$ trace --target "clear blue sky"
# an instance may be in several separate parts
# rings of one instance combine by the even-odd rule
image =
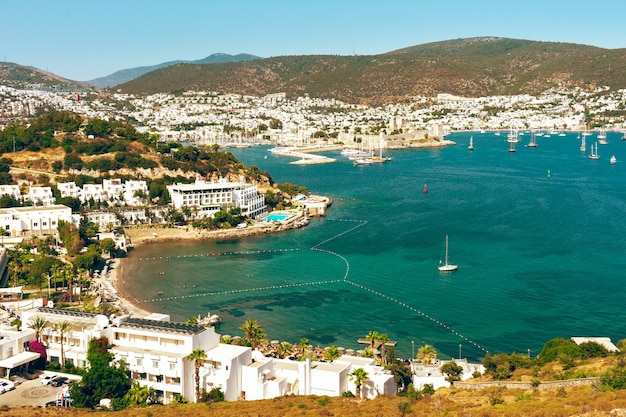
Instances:
[[[363,55],[378,54],[425,43],[478,36],[493,36],[531,40],[576,43],[613,49],[626,48],[626,2],[622,0],[579,1],[549,0],[450,1],[442,0],[274,0],[42,0],[0,0],[0,59],[49,71],[69,79],[84,81],[104,76],[122,69],[151,65],[178,59],[195,60],[216,53],[247,53],[263,57],[312,54]]]

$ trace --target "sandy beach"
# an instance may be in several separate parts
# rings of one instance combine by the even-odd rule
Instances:
[[[126,236],[130,239],[133,247],[145,244],[156,244],[176,240],[217,240],[279,232],[293,228],[295,221],[301,217],[296,215],[288,224],[262,222],[251,225],[243,229],[226,229],[210,231],[195,229],[190,226],[180,227],[171,227],[156,225],[124,228]],[[125,288],[127,277],[124,272],[125,265],[130,260],[126,258],[110,260],[110,266],[109,279],[116,290],[117,302],[118,306],[127,313],[134,317],[139,318],[148,317],[152,312],[143,308],[139,302],[128,295]]]

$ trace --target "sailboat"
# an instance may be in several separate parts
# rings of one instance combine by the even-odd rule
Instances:
[[[610,159],[610,163],[611,165],[615,165],[617,161],[616,157],[613,155]]]
[[[473,141],[473,136],[471,136],[470,139],[468,148],[471,152],[472,151],[474,150]]]
[[[588,157],[595,160],[599,159],[599,157],[597,147],[597,142],[595,143],[595,147],[594,149],[594,144],[591,145],[591,153]]]
[[[534,148],[537,147],[536,138],[536,133],[533,131],[531,134],[531,138],[529,144],[526,146]]]
[[[597,144],[598,143],[602,145],[604,145],[608,144],[608,143],[606,135],[606,130],[604,129],[603,128],[597,136],[598,140]]]
[[[368,165],[376,163],[382,163],[390,161],[392,158],[388,156],[383,155],[384,139],[383,133],[381,131],[379,142],[379,147],[378,154],[376,156],[373,148],[370,149],[370,156],[366,157],[358,158],[354,160],[354,165]]]
[[[581,145],[580,147],[580,151],[582,152],[586,152],[586,146],[585,137],[583,134],[582,139]]]
[[[514,131],[512,128],[510,132],[507,136],[507,142],[509,142],[509,145],[508,152],[515,152],[515,145],[519,140],[519,134],[516,128]]]
[[[448,261],[448,235],[446,235],[445,248],[445,263],[442,263],[441,259],[440,261],[440,265],[438,267],[439,271],[444,271],[444,272],[457,270],[458,266],[455,264],[449,264]]]

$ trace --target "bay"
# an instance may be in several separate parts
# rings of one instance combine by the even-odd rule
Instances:
[[[398,342],[398,355],[408,357],[422,345],[433,344],[442,357],[468,357],[477,361],[488,352],[538,352],[546,341],[556,337],[607,336],[616,341],[626,336],[623,308],[626,237],[625,198],[626,144],[619,133],[608,133],[608,145],[599,146],[600,160],[592,160],[579,150],[580,140],[578,132],[537,138],[538,148],[526,147],[531,134],[523,134],[515,152],[507,152],[506,134],[463,132],[447,136],[458,145],[444,148],[389,151],[394,160],[384,164],[356,167],[337,152],[324,154],[339,159],[337,163],[307,166],[290,164],[291,158],[273,155],[263,146],[229,150],[244,163],[270,173],[274,181],[296,183],[334,200],[326,217],[313,219],[306,228],[281,233],[216,242],[173,242],[140,246],[131,252],[125,263],[126,292],[149,310],[170,314],[173,320],[184,321],[193,315],[219,314],[224,320],[217,330],[220,334],[242,335],[238,328],[247,319],[257,320],[271,339],[296,343],[304,336],[314,345],[360,349],[357,340],[373,329]],[[441,273],[437,269],[447,234],[450,241],[450,261],[459,265],[457,272]],[[617,165],[608,164],[611,154],[617,157]],[[467,147],[471,135],[475,150],[470,152]],[[588,150],[595,137],[587,137]]]

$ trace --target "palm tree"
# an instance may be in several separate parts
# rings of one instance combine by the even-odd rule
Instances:
[[[336,346],[333,345],[327,348],[326,348],[323,354],[324,359],[332,362],[334,360],[340,357],[341,356],[341,352],[339,350]]]
[[[429,345],[425,345],[418,349],[418,351],[417,358],[421,360],[423,364],[430,364],[434,362],[436,360],[437,356],[437,352],[435,348],[433,346]]]
[[[255,349],[265,337],[263,330],[259,323],[255,320],[247,320],[238,328],[243,331],[248,341],[253,349]]]
[[[370,341],[370,348],[372,351],[376,348],[376,344],[378,340],[379,336],[378,332],[374,331],[369,331],[365,338],[366,340]]]
[[[71,325],[69,321],[62,321],[55,324],[54,329],[58,332],[60,336],[61,354],[61,365],[62,369],[65,365],[64,346],[64,337],[66,333],[70,331],[71,327]]]
[[[282,342],[278,347],[277,352],[280,358],[284,358],[287,357],[293,353],[293,346],[288,342]]]
[[[354,381],[356,388],[356,397],[361,398],[361,389],[362,385],[366,384],[369,379],[368,374],[363,368],[356,368],[349,374],[350,380]]]
[[[194,362],[195,373],[196,395],[196,402],[200,397],[201,393],[200,388],[200,369],[202,361],[206,359],[206,352],[202,349],[195,349],[185,358],[188,360]]]
[[[386,348],[385,344],[390,340],[388,336],[384,333],[378,335],[378,341],[380,342],[381,346],[381,362],[385,365],[387,361],[386,354]]]
[[[36,331],[36,338],[37,342],[40,342],[40,338],[41,334],[43,331],[48,325],[49,324],[47,320],[43,317],[39,316],[36,316],[28,322],[28,327]]]
[[[140,385],[138,381],[133,381],[131,388],[127,392],[124,397],[129,405],[135,405],[146,404],[154,396],[155,390],[153,387],[144,386]]]

